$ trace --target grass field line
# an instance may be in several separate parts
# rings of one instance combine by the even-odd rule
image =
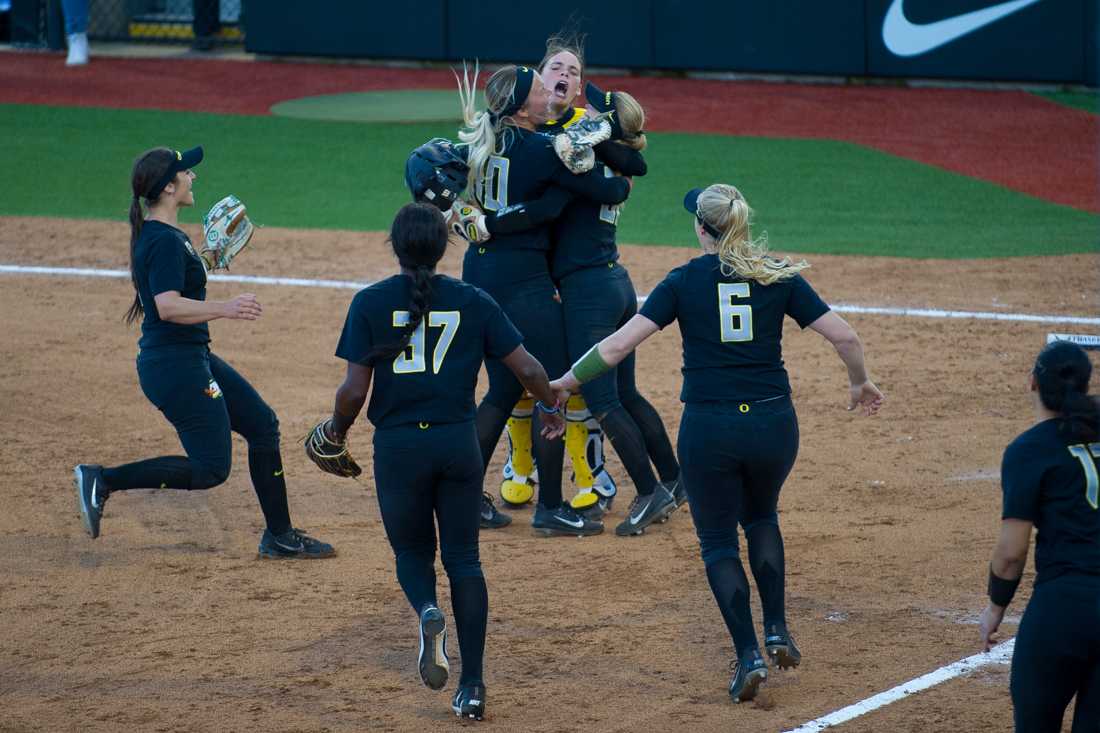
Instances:
[[[840,303],[829,305],[835,312],[862,314],[945,319],[965,319],[1100,326],[1100,317],[1066,316],[1043,314],[1012,313],[875,306],[865,306]],[[230,282],[248,284],[359,290],[370,285],[371,282],[321,279],[224,274],[208,276],[211,282]],[[0,264],[0,273],[21,275],[45,275],[81,277],[130,278],[128,270],[121,270]],[[638,296],[639,305],[645,301],[646,296]]]
[[[979,653],[945,666],[853,704],[789,730],[785,733],[814,733],[848,721],[954,678],[966,675],[984,666],[1010,663],[1016,639],[1012,638],[994,647],[987,653]]]

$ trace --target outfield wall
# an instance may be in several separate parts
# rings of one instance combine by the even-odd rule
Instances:
[[[449,61],[478,58],[484,61],[533,63],[538,60],[547,33],[567,24],[571,17],[588,35],[588,64],[630,68],[853,76],[941,78],[1057,82],[1097,85],[1097,37],[1100,32],[1100,0],[767,0],[730,0],[687,2],[679,0],[603,0],[599,3],[560,7],[521,0],[502,4],[433,0],[399,3],[368,3],[361,0],[244,0],[248,51],[265,54]]]

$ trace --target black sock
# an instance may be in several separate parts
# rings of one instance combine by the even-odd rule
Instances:
[[[532,423],[533,458],[538,471],[538,504],[548,509],[557,509],[562,503],[562,469],[564,458],[564,440],[560,439],[547,440],[540,435],[541,427],[541,420],[537,414]]]
[[[623,406],[620,405],[598,418],[601,427],[610,441],[623,464],[639,495],[647,496],[652,494],[658,480],[652,469],[642,432],[629,413]]]
[[[487,623],[488,599],[486,583],[481,575],[450,580],[452,606],[459,643],[462,665],[462,669],[459,684],[481,683],[483,679],[483,658]]]
[[[192,485],[192,470],[190,460],[182,456],[165,456],[103,469],[103,479],[107,486],[108,492],[135,489],[149,489],[166,488],[184,490],[190,490]]]
[[[786,628],[785,609],[785,590],[784,551],[782,538],[778,525],[770,522],[761,522],[751,526],[746,532],[749,562],[761,599],[765,627],[776,625]]]
[[[679,476],[680,468],[668,434],[660,415],[652,405],[639,394],[625,398],[623,404],[640,431],[645,444],[647,453],[663,482],[671,482]]]
[[[748,581],[741,562],[739,558],[724,558],[706,566],[707,577],[715,598],[732,638],[739,658],[749,649],[759,648],[752,622],[749,595]]]
[[[250,447],[248,453],[249,468],[251,479],[269,531],[277,536],[291,529],[287,499],[286,486],[280,452],[276,449],[254,449]]]
[[[510,416],[510,412],[502,410],[498,407],[484,400],[478,405],[475,420],[479,444],[483,460],[483,466],[487,469],[502,433]]]
[[[419,615],[427,602],[437,606],[436,595],[436,578],[434,566],[435,555],[434,550],[426,552],[411,551],[400,554],[396,559],[396,571],[398,582],[414,610]]]

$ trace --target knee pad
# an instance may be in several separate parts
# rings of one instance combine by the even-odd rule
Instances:
[[[737,527],[706,530],[697,530],[697,536],[699,540],[703,562],[707,566],[724,559],[739,558],[739,541]]]

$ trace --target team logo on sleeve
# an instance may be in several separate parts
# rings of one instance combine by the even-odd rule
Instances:
[[[211,379],[208,386],[204,391],[205,394],[212,399],[218,399],[222,397],[222,392],[219,386],[215,380]]]

